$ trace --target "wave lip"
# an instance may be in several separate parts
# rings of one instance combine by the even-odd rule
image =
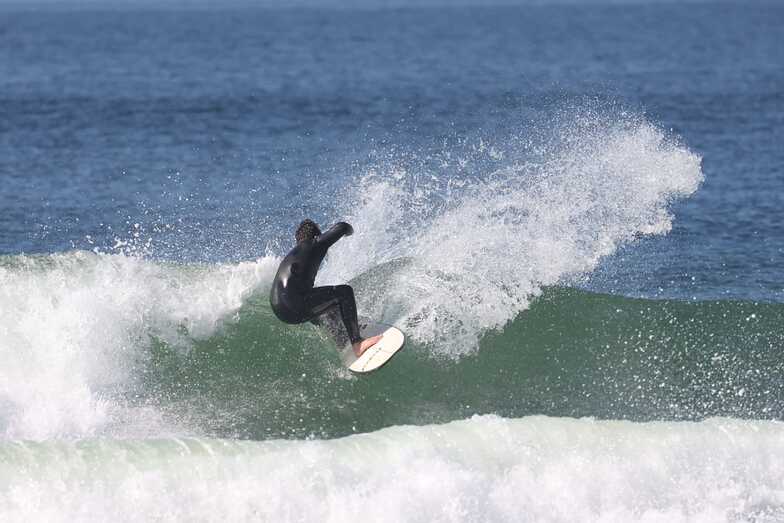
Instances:
[[[531,417],[516,419],[483,416],[441,425],[400,426],[334,440],[276,441],[261,442],[199,439],[139,440],[86,440],[75,442],[5,442],[0,445],[0,511],[6,521],[40,520],[57,521],[115,520],[208,521],[227,518],[233,521],[678,521],[780,521],[784,514],[784,425],[778,422],[716,418],[698,422],[656,422],[640,423],[586,419]]]

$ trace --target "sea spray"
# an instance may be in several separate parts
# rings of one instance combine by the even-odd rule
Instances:
[[[643,235],[668,233],[674,220],[669,208],[673,200],[691,195],[702,182],[701,158],[644,118],[629,114],[582,109],[560,113],[545,129],[534,129],[527,135],[501,141],[503,145],[491,146],[483,142],[467,153],[472,157],[466,161],[450,150],[449,158],[412,168],[389,161],[373,167],[360,181],[343,217],[354,223],[358,234],[331,252],[319,281],[328,283],[349,280],[382,263],[404,259],[381,289],[359,289],[360,308],[368,315],[397,325],[413,338],[428,345],[433,353],[455,357],[475,351],[484,332],[502,327],[527,307],[542,288],[594,270],[601,258],[615,252],[619,246]],[[482,166],[488,171],[466,172],[469,165]]]

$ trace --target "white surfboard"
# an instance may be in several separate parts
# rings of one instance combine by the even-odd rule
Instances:
[[[351,343],[346,343],[341,352],[342,360],[349,370],[356,373],[367,373],[378,369],[390,360],[405,344],[405,336],[400,330],[392,326],[374,323],[360,318],[360,332],[364,338],[381,334],[383,337],[374,345],[369,348],[358,358],[354,354]]]

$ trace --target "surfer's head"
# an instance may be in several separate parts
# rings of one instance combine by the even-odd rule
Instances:
[[[313,240],[322,233],[319,227],[316,223],[309,219],[305,219],[298,227],[295,234],[295,238],[298,243],[305,240]]]

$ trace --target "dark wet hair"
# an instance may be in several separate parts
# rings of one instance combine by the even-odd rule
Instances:
[[[314,239],[322,233],[319,227],[316,223],[309,219],[305,219],[298,227],[295,234],[296,241],[300,242],[304,240],[310,240]]]

